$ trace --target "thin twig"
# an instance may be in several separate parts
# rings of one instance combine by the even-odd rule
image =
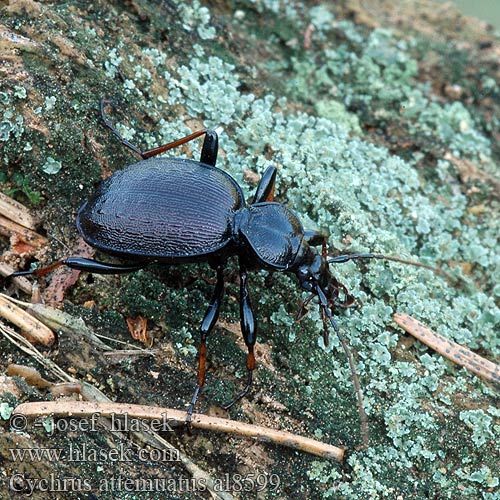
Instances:
[[[396,323],[407,332],[443,356],[455,363],[469,370],[487,380],[500,385],[500,366],[482,357],[465,347],[435,332],[411,316],[404,313],[397,313],[392,317]]]
[[[56,339],[54,332],[44,324],[13,303],[6,297],[0,294],[0,316],[19,327],[26,337],[34,343],[38,342],[46,346],[50,346],[53,345]]]
[[[170,425],[185,425],[186,415],[185,411],[167,408],[121,403],[82,402],[68,401],[23,403],[15,408],[14,414],[22,414],[29,417],[53,415],[58,417],[73,416],[87,417],[97,413],[105,417],[109,417],[113,415],[126,415],[130,418],[149,420],[167,418]],[[339,461],[343,459],[344,449],[309,438],[302,437],[288,432],[271,429],[254,425],[221,418],[208,416],[201,414],[193,414],[191,424],[194,427],[220,432],[225,432],[254,439],[276,443],[322,457]]]
[[[35,230],[39,222],[37,218],[33,216],[29,209],[17,201],[0,192],[0,213],[11,220],[31,230]]]
[[[212,478],[186,456],[154,432],[137,432],[132,433],[133,437],[143,443],[146,443],[159,449],[168,449],[174,453],[192,476],[197,479],[202,478],[208,489],[212,494],[214,498],[222,500],[233,500],[233,496],[229,492],[218,491]],[[0,322],[0,333],[13,344],[21,350],[31,356],[41,364],[60,380],[64,380],[70,382],[78,382],[77,380],[69,375],[51,360],[45,357],[29,342],[26,339],[9,327]],[[110,399],[99,390],[90,384],[83,382],[79,382],[81,388],[81,396],[85,399],[95,401],[101,401],[105,404],[109,403]],[[58,400],[55,404],[59,405],[61,404]],[[100,404],[96,402],[92,404]]]

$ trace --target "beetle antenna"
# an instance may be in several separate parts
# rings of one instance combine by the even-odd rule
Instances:
[[[379,259],[393,261],[407,265],[411,265],[416,267],[420,267],[431,270],[436,273],[441,275],[451,282],[456,282],[457,278],[448,273],[441,268],[418,262],[404,259],[397,257],[380,254],[366,253],[357,253],[353,254],[346,254],[326,259],[328,263],[343,263],[351,260],[370,259]]]
[[[338,326],[332,315],[330,308],[328,306],[328,301],[324,292],[320,286],[316,284],[316,291],[318,295],[323,312],[336,334],[341,344],[349,363],[352,378],[357,397],[357,402],[360,420],[362,442],[361,449],[364,449],[368,447],[369,439],[369,430],[367,416],[363,406],[362,394],[359,380],[352,355],[345,340],[341,334]]]

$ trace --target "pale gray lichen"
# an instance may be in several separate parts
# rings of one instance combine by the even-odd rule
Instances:
[[[484,465],[479,469],[471,471],[471,467],[466,467],[460,468],[455,472],[458,476],[466,480],[471,482],[478,483],[482,486],[486,488],[492,489],[498,487],[500,483],[499,476],[494,473],[488,465]],[[471,493],[474,491],[473,489],[470,489]],[[495,498],[493,495],[491,498]]]
[[[55,159],[49,156],[44,163],[41,168],[44,173],[51,175],[53,175],[58,174],[62,167],[62,163],[58,160],[55,160]]]
[[[45,110],[48,111],[52,110],[54,107],[56,103],[57,99],[55,96],[48,96],[46,97],[45,98]]]
[[[9,106],[12,102],[12,96],[23,100],[26,96],[26,90],[22,87],[17,86],[13,89],[9,89],[11,92],[3,91],[0,94],[0,111],[1,115],[0,122],[0,142],[7,142],[12,138],[20,138],[24,131],[24,119],[22,115],[18,113],[14,106]]]
[[[493,418],[481,409],[479,410],[460,411],[460,420],[464,421],[469,428],[472,429],[472,434],[471,438],[477,447],[483,446],[487,441],[496,439],[492,426],[493,422]]]
[[[20,99],[25,99],[27,96],[27,92],[26,88],[20,85],[16,85],[15,87],[14,85],[14,96]]]
[[[191,31],[194,27],[202,40],[209,40],[215,38],[216,34],[215,28],[209,25],[210,19],[210,12],[208,8],[204,6],[201,6],[199,0],[195,0],[189,4],[179,3],[180,14],[182,15],[183,26],[186,31]]]
[[[119,54],[120,46],[114,47],[109,51],[108,58],[104,63],[104,67],[106,71],[106,75],[111,79],[115,77],[119,72],[120,65],[123,61],[123,57]]]
[[[1,402],[0,405],[0,417],[4,420],[9,420],[15,408],[8,403],[6,402]]]

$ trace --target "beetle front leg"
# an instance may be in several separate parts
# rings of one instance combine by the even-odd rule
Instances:
[[[212,330],[218,318],[223,296],[224,288],[223,266],[217,266],[217,281],[213,295],[201,325],[200,330],[200,342],[198,364],[198,378],[196,387],[190,404],[187,411],[186,422],[189,425],[199,393],[205,382],[206,370],[206,341],[209,334]]]
[[[321,245],[322,246],[326,244],[329,236],[325,233],[321,231],[315,230],[304,230],[304,238],[310,246],[317,246]]]
[[[259,203],[264,202],[272,202],[274,199],[274,193],[277,170],[274,166],[269,166],[266,170],[262,176],[251,204]]]
[[[230,408],[247,394],[250,388],[252,381],[252,375],[255,368],[255,361],[254,348],[256,341],[257,329],[247,286],[247,273],[245,267],[240,267],[240,322],[244,340],[248,350],[247,360],[246,364],[247,368],[247,382],[243,390],[236,395],[234,399],[222,408],[226,410]]]

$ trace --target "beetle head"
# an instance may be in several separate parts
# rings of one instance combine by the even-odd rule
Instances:
[[[303,242],[295,260],[294,270],[297,277],[302,288],[308,291],[315,293],[316,286],[321,286],[326,290],[331,274],[329,270],[328,262],[319,253],[316,248],[309,246],[308,242]]]
[[[332,275],[327,258],[314,247],[303,241],[292,268],[297,277],[302,288],[312,293],[310,298],[307,302],[314,296],[318,296],[321,309],[324,317],[331,318],[331,310],[337,308],[347,308],[353,306],[355,303],[353,296],[349,294],[345,286],[341,283]],[[299,320],[307,311],[305,305],[299,313]],[[328,335],[326,331],[324,336],[325,344],[328,344]]]

